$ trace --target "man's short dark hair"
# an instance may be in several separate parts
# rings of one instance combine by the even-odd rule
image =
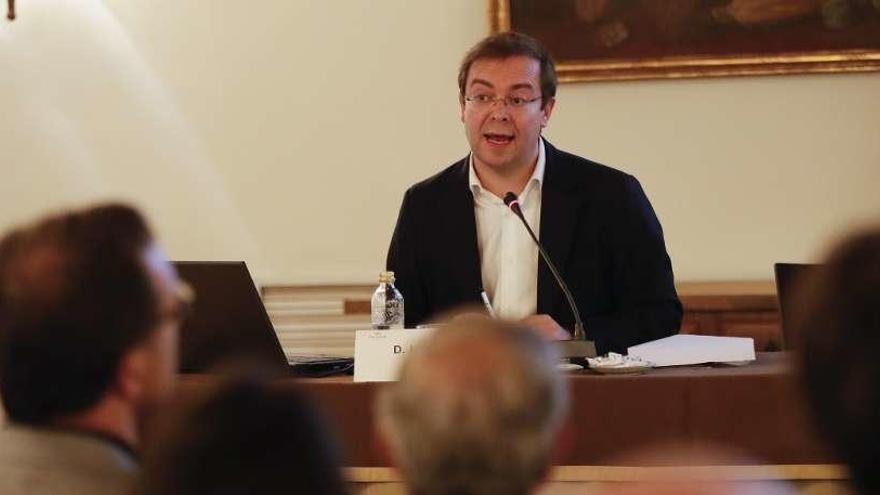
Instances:
[[[542,106],[546,104],[556,96],[557,80],[554,62],[547,49],[537,40],[525,34],[509,31],[492,35],[482,40],[468,51],[461,63],[458,76],[460,96],[464,98],[470,68],[475,61],[481,59],[503,59],[516,56],[525,56],[538,61],[540,66],[540,82],[542,97]]]
[[[147,338],[158,321],[158,302],[153,284],[143,260],[144,251],[153,238],[143,217],[129,206],[110,204],[54,216],[9,233],[0,242],[0,394],[9,418],[20,423],[45,424],[61,416],[85,410],[97,403],[111,386],[124,353]]]
[[[818,425],[844,462],[849,465],[854,483],[861,493],[880,493],[880,360],[876,357],[880,346],[880,228],[848,238],[837,247],[815,277],[811,276],[801,296],[797,318],[798,333],[802,339],[802,373],[811,408]]]
[[[318,411],[296,388],[272,386],[261,377],[234,376],[204,397],[199,397],[184,406],[181,414],[171,415],[172,422],[158,434],[160,439],[148,453],[144,468],[142,495],[220,495],[284,493],[289,492],[319,495],[340,495],[348,493],[339,468],[335,441],[330,435]]]

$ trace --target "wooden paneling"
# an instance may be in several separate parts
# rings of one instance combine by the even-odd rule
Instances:
[[[772,281],[720,281],[716,282],[682,282],[676,285],[685,311],[681,333],[724,336],[751,337],[755,339],[755,351],[774,351],[782,349],[781,323],[775,287]],[[353,329],[369,326],[370,296],[374,288],[373,284],[349,284],[347,285],[269,286],[263,287],[263,295],[277,329],[283,328],[287,334],[286,339],[293,346],[297,329],[310,326],[310,321],[317,328],[329,320],[337,321],[340,327]],[[314,333],[310,333],[309,345],[318,345],[320,340]],[[309,320],[308,308],[315,308],[314,321]],[[296,308],[296,318],[291,317],[285,308]],[[294,319],[299,326],[286,324]]]
[[[741,282],[686,282],[678,284],[677,288],[685,311],[681,329],[681,333],[723,336],[750,337],[755,340],[755,350],[760,351],[777,351],[782,349],[781,322],[774,282],[766,281],[743,281]]]

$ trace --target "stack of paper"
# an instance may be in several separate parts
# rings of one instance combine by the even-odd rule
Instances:
[[[723,362],[746,362],[755,360],[754,342],[752,338],[734,337],[725,337],[681,334],[634,346],[628,348],[628,356],[638,358],[652,363],[656,366],[670,366]]]

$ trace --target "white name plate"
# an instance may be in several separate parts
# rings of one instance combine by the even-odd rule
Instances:
[[[424,328],[420,329],[374,330],[364,330],[356,331],[354,359],[355,359],[354,382],[367,382],[396,381],[399,369],[413,346],[433,332],[434,328]]]

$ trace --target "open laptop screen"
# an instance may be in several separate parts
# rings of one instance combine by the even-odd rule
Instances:
[[[173,264],[182,278],[195,290],[195,299],[192,314],[185,320],[180,333],[181,343],[180,372],[204,372],[216,365],[232,361],[249,361],[273,368],[288,368],[286,359],[252,278],[244,262],[226,262],[178,261]]]
[[[795,317],[800,309],[798,306],[800,302],[798,296],[803,284],[819,270],[822,265],[791,263],[775,263],[774,269],[781,316],[784,349],[791,350],[796,348],[798,339],[794,329]]]

